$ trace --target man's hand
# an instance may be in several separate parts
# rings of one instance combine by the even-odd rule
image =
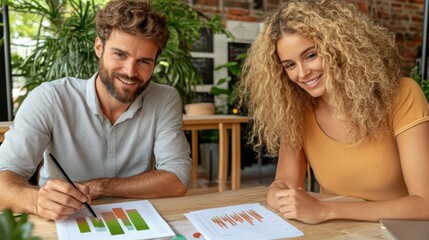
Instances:
[[[84,202],[90,203],[91,199],[89,195],[89,189],[87,186],[75,183],[77,189],[67,182],[63,180],[49,180],[44,186],[40,188],[38,192],[38,196],[36,206],[36,214],[42,217],[53,220],[57,220],[67,218],[67,217],[83,207]]]

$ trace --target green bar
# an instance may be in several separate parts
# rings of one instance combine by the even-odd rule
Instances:
[[[91,230],[85,218],[84,217],[80,217],[75,219],[76,221],[80,232],[83,233],[91,232]]]
[[[120,224],[113,213],[114,212],[103,212],[101,214],[106,223],[107,227],[112,235],[117,235],[124,234],[124,230],[122,228]]]
[[[121,226],[117,220],[106,220],[106,223],[109,230],[112,236],[113,235],[117,235],[124,234],[124,232]]]
[[[132,222],[137,230],[147,230],[150,228],[141,216],[137,211],[136,209],[132,209],[130,210],[126,210],[127,213]]]
[[[93,217],[90,217],[90,219],[93,225],[97,232],[102,232],[106,231],[106,228],[102,220],[100,219],[98,219],[98,220]]]
[[[98,219],[100,220],[94,219],[96,218],[91,218],[91,221],[95,228],[104,228],[105,226],[102,220]]]
[[[126,214],[122,208],[112,208],[114,214],[115,214],[117,218],[121,219],[123,223],[127,228],[129,230],[134,230],[134,227],[128,218]]]

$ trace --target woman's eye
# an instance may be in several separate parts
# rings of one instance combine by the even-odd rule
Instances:
[[[316,58],[317,57],[317,53],[311,53],[307,55],[306,60],[311,60]]]
[[[296,65],[292,63],[286,63],[285,65],[284,63],[284,68],[287,70],[291,69]]]

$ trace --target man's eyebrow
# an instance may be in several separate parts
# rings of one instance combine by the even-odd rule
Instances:
[[[130,54],[129,52],[118,48],[112,47],[111,49],[115,51],[119,52],[127,56],[131,55]],[[147,57],[143,57],[138,60],[141,60],[147,61],[149,62],[153,62],[151,63],[155,62],[155,59]]]
[[[315,49],[315,48],[314,44],[313,46],[311,46],[305,49],[305,50],[300,53],[300,56],[303,56],[304,55],[311,50]],[[286,60],[282,60],[281,62],[283,63],[288,61],[287,58]]]

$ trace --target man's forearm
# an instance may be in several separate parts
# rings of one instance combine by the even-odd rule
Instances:
[[[186,195],[187,189],[175,174],[161,170],[157,170],[153,171],[147,172],[128,178],[109,178],[92,180],[84,184],[90,188],[92,198],[105,197],[115,197],[138,198],[151,198],[168,197],[181,196]]]
[[[23,177],[13,172],[5,171],[0,173],[0,209],[10,208],[13,212],[24,212],[36,214],[36,203],[37,199],[38,187],[32,185]]]

